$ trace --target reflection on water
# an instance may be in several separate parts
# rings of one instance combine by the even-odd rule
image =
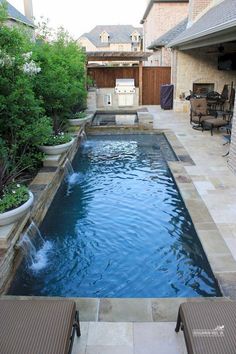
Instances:
[[[212,296],[220,295],[216,283],[189,216],[167,166],[166,160],[174,160],[175,158],[163,135],[128,135],[124,136],[89,137],[80,149],[73,163],[73,168],[78,177],[70,177],[74,180],[68,195],[68,181],[62,184],[54,200],[40,229],[46,241],[52,242],[53,247],[48,254],[49,259],[46,267],[36,272],[24,261],[19,269],[9,292],[11,294],[92,297],[179,297]]]

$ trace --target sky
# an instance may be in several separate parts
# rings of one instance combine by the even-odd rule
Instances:
[[[60,0],[33,0],[33,6],[34,16],[36,20],[40,20],[40,17],[48,18],[50,27],[56,28],[62,25],[74,38],[77,38],[86,32],[88,32],[97,25],[107,25],[128,24],[141,27],[140,22],[145,11],[147,3],[147,0],[68,0],[64,1]],[[23,0],[9,0],[7,1],[23,13],[24,12]]]

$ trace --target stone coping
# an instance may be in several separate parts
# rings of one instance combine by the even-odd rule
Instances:
[[[76,306],[79,311],[79,316],[81,321],[90,322],[176,322],[178,310],[181,303],[188,302],[213,301],[218,302],[227,301],[231,301],[230,299],[221,297],[217,298],[212,298],[207,298],[129,298],[67,298],[68,300],[72,300],[76,302]],[[19,300],[25,301],[30,300],[65,300],[64,298],[58,297],[13,296],[7,295],[2,295],[0,299]]]
[[[185,166],[189,166],[194,165],[194,163],[189,155],[174,133],[169,130],[163,130],[165,135],[177,157],[178,161],[168,163],[170,169],[185,204],[189,213],[200,241],[217,282],[223,295],[231,298],[232,299],[236,299],[236,262],[223,238],[208,209],[198,192],[191,178],[187,172]]]

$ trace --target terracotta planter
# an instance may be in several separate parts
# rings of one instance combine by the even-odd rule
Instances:
[[[39,148],[40,150],[48,155],[58,155],[63,153],[67,151],[73,144],[75,139],[72,139],[70,142],[63,144],[51,146],[39,146]]]
[[[93,116],[94,115],[90,114],[88,115],[84,118],[74,119],[68,119],[68,120],[70,124],[70,125],[75,126],[82,126],[91,121]]]
[[[22,217],[27,214],[31,207],[33,203],[34,197],[32,193],[32,192],[29,191],[29,199],[25,203],[18,207],[12,210],[2,213],[0,213],[0,226],[3,226],[8,225],[14,223],[20,219]]]

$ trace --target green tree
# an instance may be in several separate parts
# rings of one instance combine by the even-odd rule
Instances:
[[[0,177],[2,180],[0,187],[3,188],[3,182],[5,179],[5,184],[24,170],[32,170],[42,158],[42,154],[39,154],[36,146],[44,141],[44,140],[52,131],[50,119],[45,117],[45,112],[42,102],[36,96],[34,92],[35,77],[41,70],[32,58],[32,43],[26,32],[16,27],[10,28],[2,24],[0,28],[0,136],[1,140],[0,149]],[[0,6],[0,14],[3,8]]]
[[[87,94],[86,87],[86,60],[85,53],[69,35],[63,29],[59,29],[52,41],[45,40],[44,36],[40,37],[36,43],[33,52],[33,58],[42,69],[35,82],[35,88],[38,98],[43,99],[46,114],[52,118],[54,131],[56,135],[61,130],[66,118],[73,112],[84,109],[86,105],[86,98]],[[44,23],[42,32],[48,37],[48,31]]]

